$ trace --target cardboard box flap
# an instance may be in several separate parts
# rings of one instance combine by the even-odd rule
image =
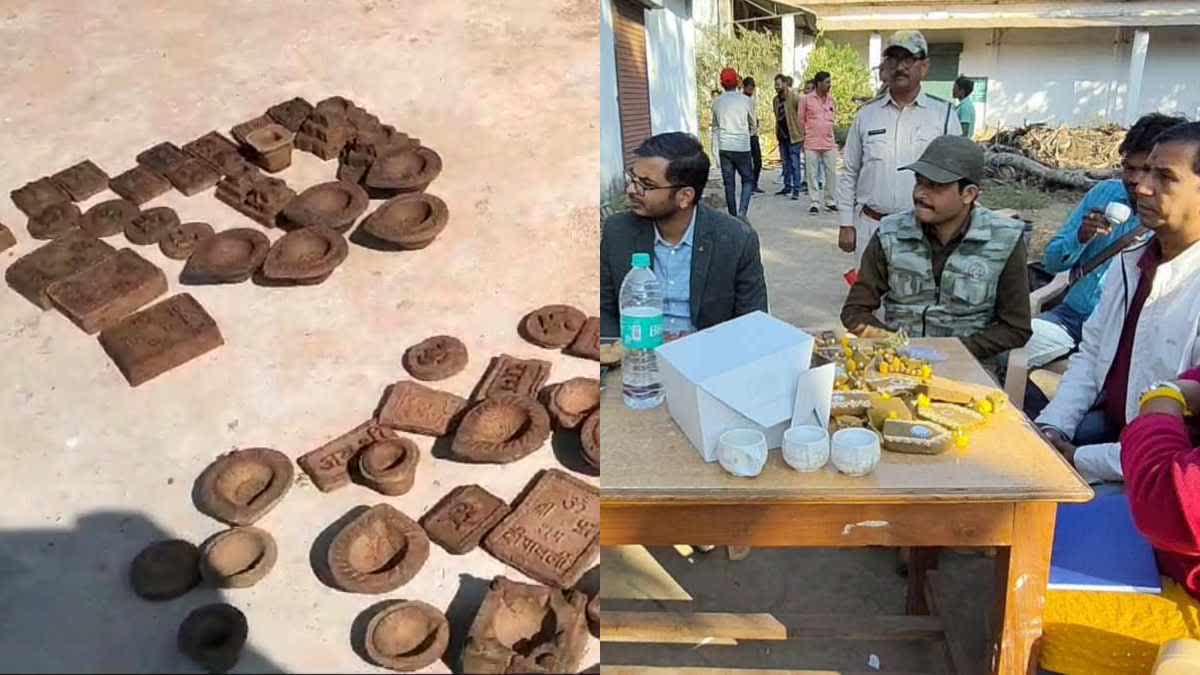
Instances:
[[[787,362],[794,352],[781,355],[775,354],[730,370],[698,383],[702,389],[741,415],[764,427],[771,427],[785,422],[792,417],[797,387],[797,372],[802,369],[803,364]]]
[[[807,334],[791,325],[760,311],[756,311],[663,345],[656,350],[657,355],[669,361],[684,377],[697,384],[750,362],[793,347],[811,339]]]

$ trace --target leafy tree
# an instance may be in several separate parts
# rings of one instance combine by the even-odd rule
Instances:
[[[774,131],[775,122],[773,104],[775,75],[779,73],[782,48],[782,41],[778,35],[735,26],[732,31],[724,31],[714,26],[698,27],[696,42],[696,66],[698,113],[701,141],[711,154],[712,91],[721,89],[719,82],[720,71],[726,67],[733,67],[742,78],[753,77],[756,84],[756,109],[760,126],[760,138],[764,159],[775,154],[777,147]]]
[[[831,73],[832,85],[831,95],[835,98],[837,110],[835,125],[840,128],[848,128],[851,124],[859,106],[853,99],[873,96],[870,69],[854,47],[847,43],[837,43],[818,36],[817,43],[810,54],[804,73],[802,82],[813,78],[818,72],[825,71]]]

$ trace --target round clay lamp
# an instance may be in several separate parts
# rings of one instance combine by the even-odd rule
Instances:
[[[338,180],[319,184],[306,189],[288,203],[281,212],[279,218],[281,226],[290,229],[296,229],[313,225],[322,225],[339,232],[347,231],[365,211],[369,204],[368,195],[362,187],[351,182]]]
[[[248,626],[245,616],[240,610],[228,604],[218,603],[200,607],[189,614],[181,624],[178,632],[177,641],[179,650],[210,673],[225,673],[236,665],[247,638]]]
[[[276,505],[291,487],[294,474],[292,462],[286,455],[267,448],[253,448],[234,451],[221,457],[206,468],[197,480],[194,492],[197,507],[201,512],[228,524],[242,526],[251,525]]]
[[[422,669],[432,664],[444,655],[449,643],[449,624],[444,614],[433,606],[421,601],[399,601],[390,604],[377,613],[368,624],[366,631],[365,645],[368,656],[378,665],[400,672],[410,672]]]
[[[549,396],[549,410],[563,429],[575,429],[594,411],[598,409],[600,402],[600,383],[598,379],[579,377],[565,381],[554,386]]]
[[[200,570],[205,580],[216,586],[224,588],[246,588],[255,584],[270,572],[277,560],[277,545],[272,536],[264,530],[253,527],[237,527],[215,534],[202,546]]]
[[[262,265],[270,248],[270,241],[262,232],[249,228],[233,228],[200,240],[189,258],[180,276],[181,283],[190,284],[238,283],[248,279]]]
[[[82,217],[79,222],[80,227],[91,236],[101,238],[123,233],[128,225],[141,213],[138,206],[129,200],[119,198],[101,202],[91,207]]]
[[[424,191],[442,170],[442,160],[438,153],[427,147],[416,145],[392,146],[379,154],[372,163],[364,178],[364,183],[370,195],[374,198],[388,198],[400,194]]]
[[[348,246],[343,236],[330,228],[320,225],[314,225],[288,232],[271,246],[262,264],[262,275],[273,280],[308,285],[323,282],[347,258]]]
[[[179,225],[167,228],[158,242],[160,250],[167,258],[178,260],[185,260],[189,258],[199,242],[206,238],[214,236],[214,230],[212,226],[203,222],[187,222]]]
[[[542,405],[532,398],[516,394],[502,394],[485,399],[469,410],[460,423],[453,445],[453,451],[459,457],[468,461],[484,463],[509,463],[525,457],[542,446],[550,436],[550,422],[548,413]]]
[[[384,495],[395,496],[406,494],[413,486],[420,457],[419,447],[410,439],[404,438],[377,440],[358,454],[358,469],[368,486]]]
[[[378,504],[358,516],[335,535],[328,552],[328,566],[336,586],[348,592],[374,594],[390,592],[402,586],[413,578],[428,558],[430,542],[421,526],[404,514],[387,504]]]
[[[580,430],[583,453],[583,457],[587,463],[596,469],[600,469],[600,431],[599,427],[600,413],[596,410],[584,422]]]
[[[424,193],[418,193],[393,197],[362,221],[360,229],[375,238],[403,249],[414,250],[428,246],[446,226],[448,219],[448,210],[445,202],[436,196]]]

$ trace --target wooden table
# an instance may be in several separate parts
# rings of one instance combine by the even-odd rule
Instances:
[[[737,478],[701,458],[667,413],[666,406],[643,412],[626,409],[620,398],[619,370],[609,375],[602,401],[601,431],[605,456],[601,482],[602,546],[700,544],[766,547],[915,547],[909,578],[908,614],[929,614],[925,569],[936,561],[936,547],[998,547],[994,635],[990,651],[993,673],[1036,673],[1037,652],[1057,503],[1089,501],[1093,492],[1057,452],[1047,445],[1020,411],[1008,406],[972,434],[970,446],[934,457],[885,452],[876,470],[866,478],[842,475],[829,465],[815,473],[794,472],[773,449],[762,473],[753,479]],[[935,373],[966,382],[993,385],[984,370],[957,339],[920,339],[913,343],[938,349],[948,360],[935,365]],[[661,617],[605,612],[602,636],[617,641],[634,640]],[[700,626],[708,638],[723,625],[747,639],[746,621],[725,621],[716,615],[672,619],[676,624]],[[783,626],[759,639],[786,639],[800,630]],[[977,672],[959,662],[949,639],[948,660],[961,672]]]

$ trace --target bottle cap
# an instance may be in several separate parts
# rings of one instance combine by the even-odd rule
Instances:
[[[650,264],[650,257],[648,253],[634,253],[632,256],[632,266],[635,268],[649,268]]]

